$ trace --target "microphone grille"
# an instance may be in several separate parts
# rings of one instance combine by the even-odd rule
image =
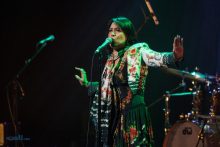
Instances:
[[[55,38],[55,36],[54,35],[50,35],[50,39],[53,41]]]
[[[105,39],[107,40],[105,41],[112,43],[113,41],[113,39],[109,37]]]

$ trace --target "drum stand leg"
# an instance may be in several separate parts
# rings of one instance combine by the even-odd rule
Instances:
[[[203,125],[201,131],[199,132],[198,139],[197,143],[195,147],[198,147],[200,140],[202,140],[202,146],[204,147],[205,143],[204,142],[204,128],[207,123],[207,120],[205,120]]]
[[[165,117],[164,128],[165,126],[164,130],[166,136],[169,131],[171,127],[171,126],[169,118],[170,111],[169,106],[169,102],[170,96],[168,92],[166,92],[168,93],[164,95],[165,99],[165,110],[164,108],[165,114],[164,112]]]

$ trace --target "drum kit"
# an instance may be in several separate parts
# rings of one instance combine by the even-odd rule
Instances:
[[[170,68],[164,67],[163,66],[162,70],[170,74],[178,76],[182,78],[183,83],[176,88],[170,91],[168,91],[163,95],[165,102],[164,115],[165,119],[164,124],[165,137],[163,143],[163,147],[220,147],[220,76],[216,75],[214,76],[200,73],[197,68],[194,72],[190,72],[183,70],[178,70]],[[170,101],[171,97],[177,97],[180,96],[191,96],[191,109],[188,113],[184,114],[184,113],[180,114],[178,120],[172,124],[170,122],[171,115],[174,110],[170,109]],[[175,93],[177,89],[183,86],[186,86],[185,79],[187,79],[191,82],[192,86],[189,88],[187,92]],[[175,105],[174,109],[179,106]]]

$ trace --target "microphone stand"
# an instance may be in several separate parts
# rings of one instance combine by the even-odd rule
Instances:
[[[6,89],[7,93],[6,95],[9,108],[12,124],[14,128],[15,137],[17,137],[18,134],[19,136],[19,132],[17,127],[18,117],[18,108],[17,97],[23,98],[25,95],[25,93],[18,79],[20,78],[20,76],[31,63],[42,50],[47,44],[46,42],[42,44],[38,43],[37,42],[36,49],[37,49],[35,53],[29,58],[26,60],[24,65],[17,73],[6,85]],[[19,146],[18,145],[18,142],[21,141],[22,146],[24,146],[22,140],[15,140],[15,147]],[[11,103],[10,101],[11,98]]]
[[[42,50],[47,44],[46,42],[42,44],[42,45],[38,43],[36,46],[36,50],[37,49],[35,53],[29,58],[26,60],[25,59],[25,64],[19,71],[16,75],[16,78],[20,78],[19,77],[25,70],[36,57]]]

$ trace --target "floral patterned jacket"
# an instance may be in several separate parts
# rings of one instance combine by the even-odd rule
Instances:
[[[105,135],[104,136],[108,136],[109,119],[110,119],[112,106],[115,105],[113,101],[114,97],[115,97],[114,92],[114,88],[113,77],[121,70],[126,70],[126,74],[125,82],[128,86],[130,90],[132,95],[140,94],[141,92],[143,95],[145,81],[147,76],[148,71],[147,67],[150,66],[156,67],[165,66],[168,64],[171,64],[175,62],[175,60],[173,52],[157,52],[149,48],[148,43],[138,43],[131,46],[125,51],[123,53],[120,59],[119,65],[117,66],[114,65],[114,60],[112,54],[107,60],[102,74],[101,89],[101,128]],[[98,87],[98,83],[93,83],[89,90],[90,92],[95,90],[96,92],[95,96],[92,103],[90,112],[91,118],[96,128],[98,124]],[[120,76],[120,74],[117,75]],[[124,98],[119,98],[122,99]]]

